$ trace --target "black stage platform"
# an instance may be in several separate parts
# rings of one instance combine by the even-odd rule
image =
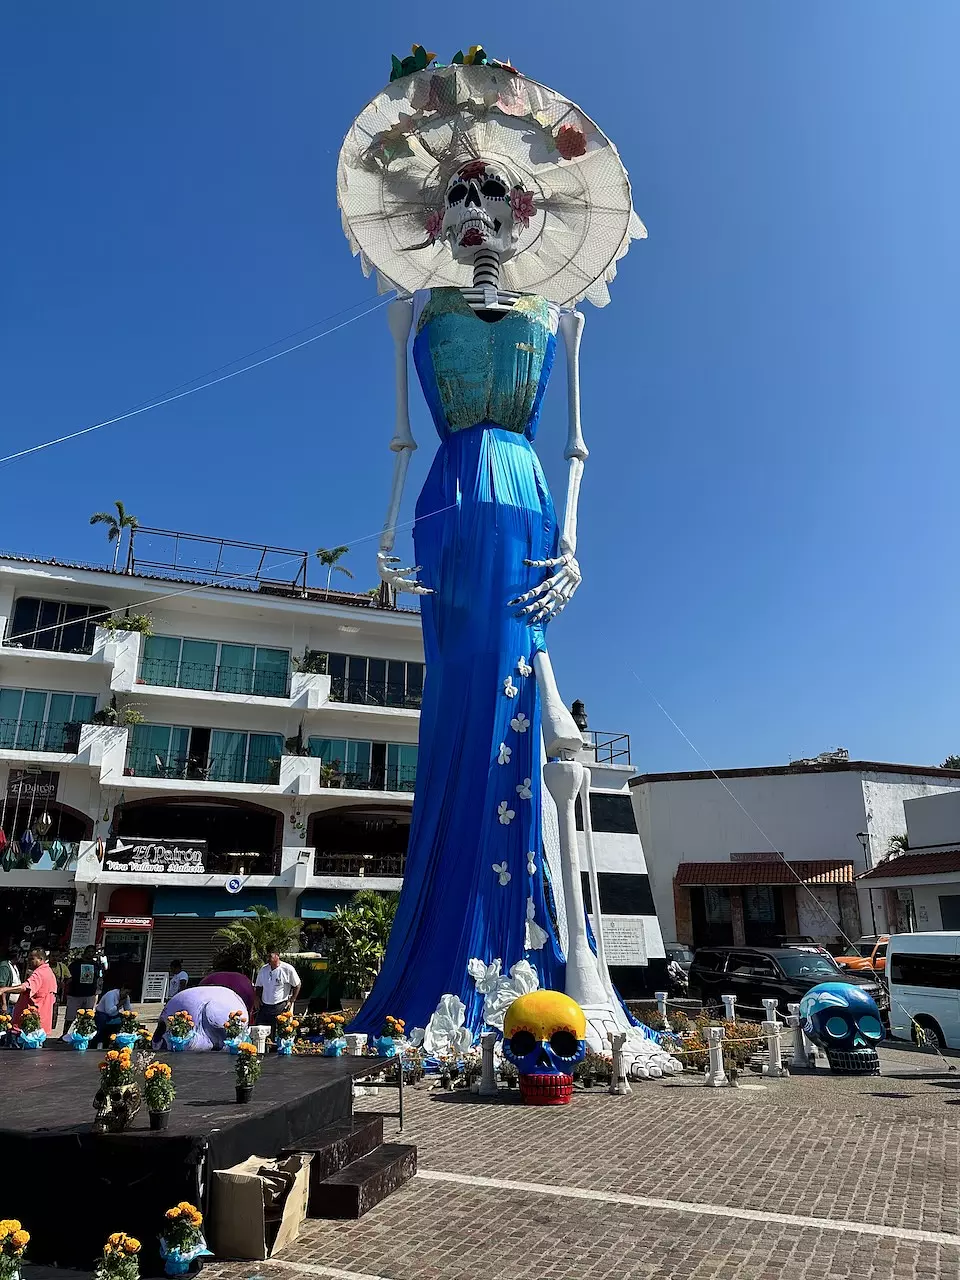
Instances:
[[[88,1268],[110,1233],[123,1230],[144,1242],[143,1274],[162,1274],[155,1246],[165,1210],[183,1199],[203,1206],[210,1170],[227,1168],[253,1155],[272,1156],[322,1127],[352,1114],[352,1079],[387,1066],[390,1060],[373,1058],[263,1057],[263,1073],[250,1104],[234,1102],[234,1058],[222,1052],[157,1055],[173,1067],[177,1096],[167,1130],[150,1132],[145,1107],[128,1130],[114,1135],[92,1133],[93,1097],[99,1086],[99,1052],[79,1053],[55,1044],[38,1051],[0,1052],[0,1216],[18,1218],[31,1234],[30,1261]]]

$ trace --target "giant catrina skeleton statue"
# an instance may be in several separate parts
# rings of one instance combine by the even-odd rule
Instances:
[[[394,79],[357,117],[339,153],[338,194],[346,235],[368,274],[375,270],[382,291],[398,290],[388,314],[396,350],[397,407],[394,480],[378,558],[379,575],[392,589],[420,596],[426,660],[416,790],[402,896],[382,970],[355,1026],[375,1033],[387,1014],[424,1026],[429,1051],[463,1046],[485,1027],[499,1027],[513,998],[538,986],[564,990],[586,1010],[594,1047],[605,1046],[606,1032],[630,1027],[584,913],[574,805],[589,787],[581,735],[559,693],[547,649],[547,628],[569,602],[582,579],[576,557],[578,496],[587,452],[580,426],[578,355],[584,318],[575,306],[582,298],[604,306],[618,261],[644,229],[632,208],[629,180],[613,144],[576,105],[476,49],[443,67],[415,45],[413,58],[394,62]],[[407,352],[413,328],[412,358],[441,443],[415,509],[415,568],[401,568],[392,550],[413,439],[408,416]],[[569,414],[567,506],[559,522],[533,442],[560,334],[566,354]],[[662,1063],[667,1057],[637,1031],[637,1054]],[[590,852],[589,805],[582,812]]]

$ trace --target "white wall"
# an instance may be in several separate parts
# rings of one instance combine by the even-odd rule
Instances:
[[[870,849],[873,866],[886,855],[890,838],[907,832],[906,805],[922,797],[941,797],[958,794],[958,780],[954,778],[922,778],[911,774],[863,773],[862,778],[865,810],[870,838]],[[960,794],[957,799],[947,802],[958,816],[952,835],[943,840],[924,840],[928,844],[943,843],[960,835]]]

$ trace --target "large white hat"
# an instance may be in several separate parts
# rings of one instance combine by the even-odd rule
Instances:
[[[507,290],[543,296],[561,306],[586,299],[601,307],[609,301],[608,286],[632,239],[646,237],[645,228],[632,208],[630,181],[615,146],[574,103],[502,63],[422,67],[404,75],[394,59],[396,78],[361,111],[345,138],[339,157],[337,188],[345,233],[366,274],[377,272],[379,291],[471,286],[472,267],[456,261],[445,244],[435,240],[436,214],[442,211],[447,180],[466,162],[480,158],[504,165],[532,196],[535,210],[512,258],[502,264],[501,284]]]

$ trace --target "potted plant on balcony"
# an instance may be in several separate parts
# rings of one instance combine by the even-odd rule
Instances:
[[[149,1114],[149,1125],[151,1130],[161,1130],[166,1128],[176,1092],[172,1079],[172,1069],[168,1064],[156,1061],[148,1065],[144,1073],[144,1092]]]
[[[248,1103],[252,1098],[254,1087],[261,1074],[262,1065],[255,1046],[249,1042],[245,1042],[240,1046],[235,1069],[235,1077],[236,1099],[238,1103]]]

